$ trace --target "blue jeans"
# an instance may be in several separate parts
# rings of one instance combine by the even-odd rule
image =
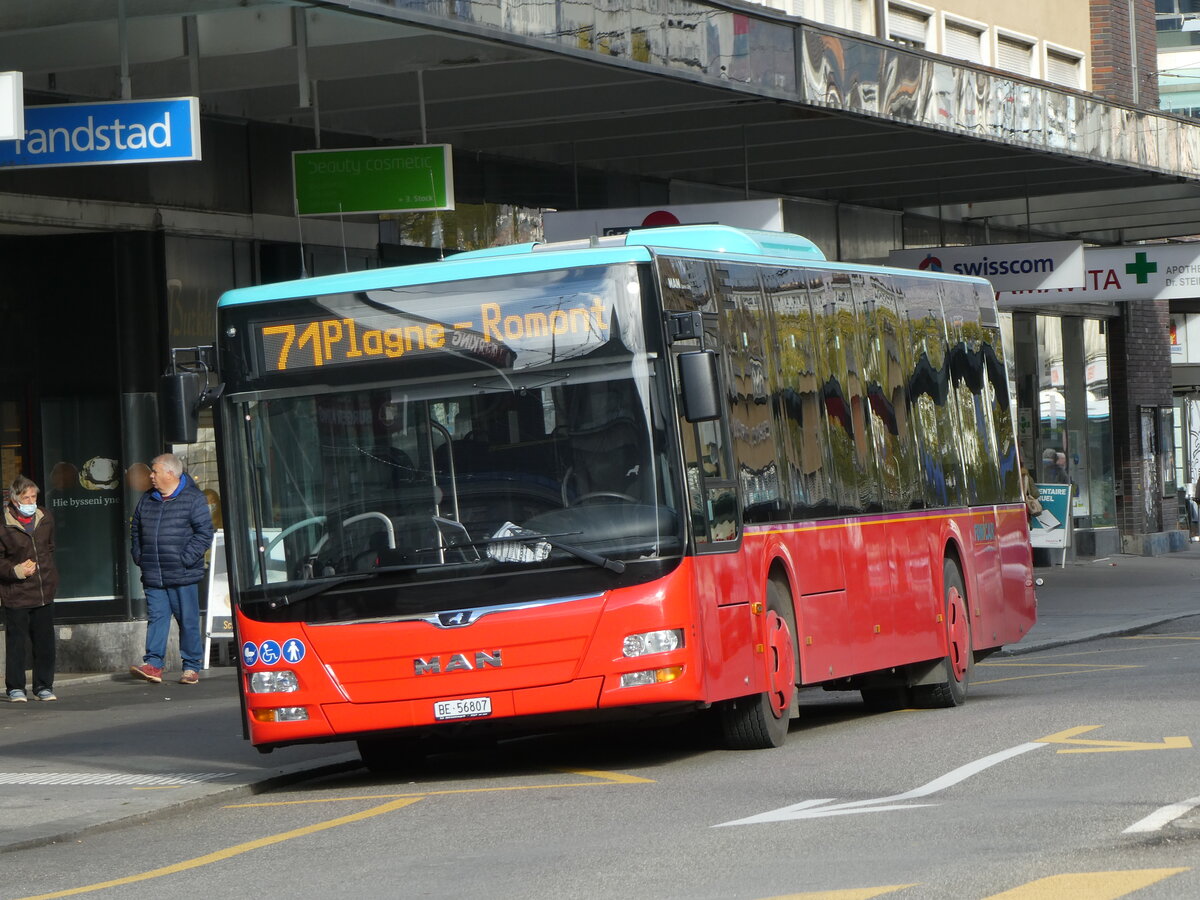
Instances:
[[[202,670],[203,645],[199,609],[199,593],[197,584],[160,588],[146,587],[146,594],[148,617],[144,663],[163,669],[172,616],[178,624],[180,653],[184,669]]]

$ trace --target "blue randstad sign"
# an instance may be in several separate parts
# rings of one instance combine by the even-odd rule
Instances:
[[[25,139],[15,141],[0,141],[0,167],[45,167],[199,160],[201,156],[198,98],[175,98],[167,99],[25,107]]]

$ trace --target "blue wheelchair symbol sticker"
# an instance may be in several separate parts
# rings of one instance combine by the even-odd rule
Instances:
[[[293,638],[287,640],[283,645],[282,651],[284,659],[290,663],[298,663],[303,659],[306,653],[306,648],[304,643],[297,639]]]
[[[279,644],[272,640],[262,641],[259,647],[259,657],[263,664],[268,666],[272,666],[278,663],[281,658],[281,649]]]
[[[242,659],[245,666],[252,666],[258,661],[259,655],[259,650],[257,645],[253,642],[247,641],[242,646]]]

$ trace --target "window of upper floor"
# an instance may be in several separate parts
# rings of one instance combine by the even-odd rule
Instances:
[[[933,28],[934,10],[925,6],[893,0],[887,3],[887,35],[890,40],[918,49],[936,51]]]
[[[1038,42],[1034,38],[1009,31],[996,29],[994,58],[996,67],[1017,74],[1028,77],[1038,77],[1039,75],[1035,50]]]
[[[1045,48],[1045,57],[1044,64],[1045,80],[1057,84],[1076,89],[1083,89],[1086,85],[1084,78],[1083,61],[1082,55],[1075,51],[1057,45],[1046,43]]]
[[[943,14],[942,54],[978,64],[985,64],[989,63],[988,28],[986,24]]]

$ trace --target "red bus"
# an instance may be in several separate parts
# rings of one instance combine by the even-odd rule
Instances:
[[[802,686],[859,691],[871,706],[954,706],[964,701],[975,660],[1025,635],[1036,619],[1032,572],[1001,326],[990,286],[980,279],[830,262],[802,236],[690,225],[580,241],[460,253],[442,261],[234,290],[219,300],[217,355],[224,391],[217,404],[226,545],[248,735],[259,750],[316,741],[356,740],[367,765],[386,769],[439,735],[565,725],[613,717],[712,710],[730,747],[763,749],[783,742]]]

